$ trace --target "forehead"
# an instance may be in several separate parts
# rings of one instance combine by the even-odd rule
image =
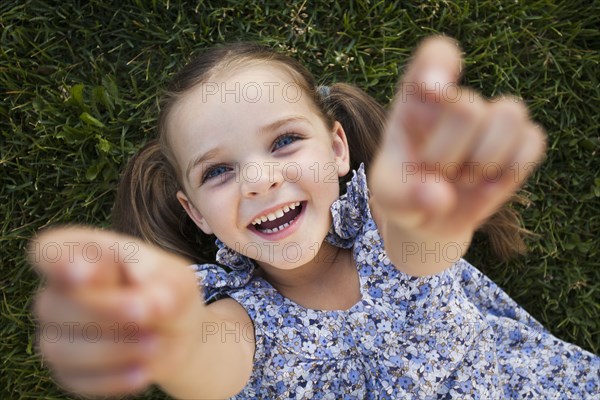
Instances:
[[[240,137],[258,133],[262,127],[278,120],[292,115],[303,116],[311,120],[317,118],[315,107],[309,96],[286,69],[266,62],[256,62],[241,68],[219,72],[186,93],[180,98],[172,109],[167,124],[169,139],[181,170],[185,170],[184,166],[191,158],[220,145],[226,146],[239,144]]]

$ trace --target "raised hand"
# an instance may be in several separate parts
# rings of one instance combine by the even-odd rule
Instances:
[[[185,364],[200,335],[199,328],[203,305],[196,281],[187,261],[131,238],[110,232],[80,227],[66,227],[44,231],[30,242],[29,260],[48,282],[35,299],[34,311],[39,323],[39,348],[44,359],[52,369],[54,377],[67,390],[82,395],[117,395],[139,392],[152,383],[166,381]]]
[[[390,112],[381,148],[370,170],[369,179],[372,201],[388,254],[397,267],[415,275],[425,275],[438,272],[447,267],[466,252],[474,231],[519,189],[543,157],[546,144],[545,134],[541,128],[530,121],[527,109],[523,103],[512,97],[505,97],[486,100],[473,90],[456,85],[463,67],[460,50],[454,41],[445,37],[433,37],[425,40],[418,48],[400,84]],[[405,253],[407,241],[427,250],[452,243],[463,250],[457,257],[437,257],[435,261],[420,263],[421,255],[408,259]]]

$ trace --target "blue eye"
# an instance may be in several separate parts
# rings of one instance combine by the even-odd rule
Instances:
[[[207,179],[211,179],[216,177],[227,171],[228,167],[227,167],[223,165],[218,165],[208,168],[208,169],[203,176],[202,181],[204,183]]]
[[[300,140],[300,136],[290,133],[285,133],[280,136],[274,141],[273,146],[273,150],[276,150],[280,148],[288,145],[298,140]]]

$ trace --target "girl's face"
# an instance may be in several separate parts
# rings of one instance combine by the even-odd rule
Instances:
[[[284,69],[265,63],[257,64],[218,75],[186,93],[173,108],[167,122],[167,130],[183,179],[184,192],[178,192],[178,198],[188,214],[206,234],[213,233],[229,247],[255,260],[261,265],[268,265],[282,269],[294,269],[314,259],[331,225],[330,205],[339,197],[338,177],[349,172],[348,147],[344,131],[338,122],[330,132],[308,96]]]

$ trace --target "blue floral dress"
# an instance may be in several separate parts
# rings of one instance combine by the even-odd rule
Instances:
[[[326,240],[335,246],[352,249],[359,276],[362,299],[347,311],[325,311],[305,308],[284,297],[263,278],[254,275],[254,262],[218,241],[217,262],[229,266],[230,272],[215,264],[193,265],[197,275],[204,288],[206,300],[228,296],[240,303],[247,311],[254,325],[256,344],[253,372],[245,387],[234,399],[428,399],[449,398],[472,399],[505,399],[509,398],[560,399],[600,398],[600,357],[555,338],[495,284],[474,267],[462,259],[440,274],[426,277],[413,277],[399,271],[390,263],[368,206],[368,191],[363,165],[348,184],[347,192],[331,205],[333,223]]]

